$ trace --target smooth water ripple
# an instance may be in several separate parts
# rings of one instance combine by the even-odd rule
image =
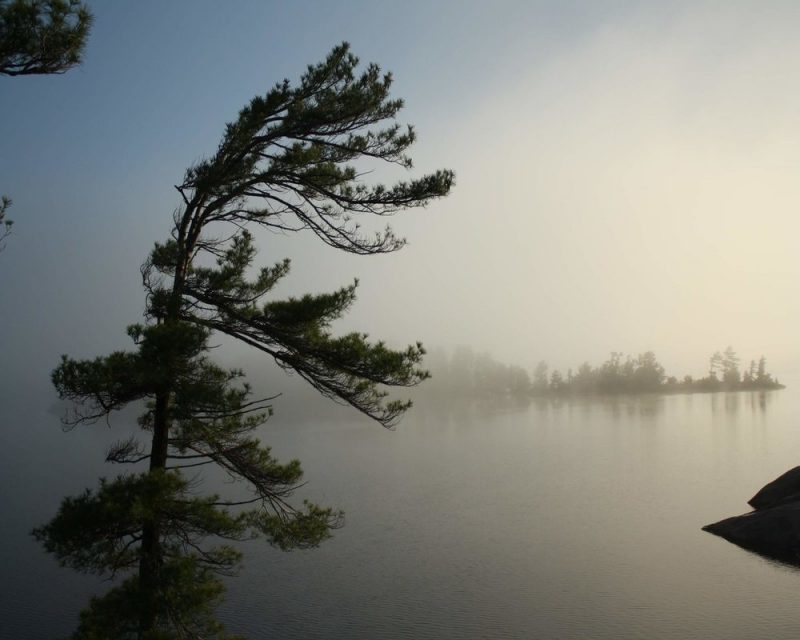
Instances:
[[[457,403],[419,408],[394,432],[337,414],[324,421],[270,422],[263,435],[281,458],[300,457],[308,474],[304,496],[346,510],[346,526],[318,550],[282,554],[256,542],[243,545],[246,557],[242,576],[229,582],[229,596],[220,613],[229,630],[255,639],[374,638],[402,639],[449,638],[706,638],[800,638],[800,618],[796,605],[800,571],[762,559],[699,530],[702,525],[748,510],[746,501],[761,486],[800,461],[800,395],[791,387],[779,392],[599,399],[534,403],[526,407],[490,409]],[[50,638],[69,633],[88,594],[105,586],[58,568],[26,534],[30,527],[49,517],[63,493],[77,491],[102,472],[102,466],[88,462],[76,472],[72,457],[101,460],[105,431],[61,434],[44,411],[24,437],[9,437],[3,468],[6,545],[4,554],[3,633],[16,638]],[[59,442],[52,465],[32,479],[33,455],[49,442]],[[55,603],[42,615],[42,602]]]

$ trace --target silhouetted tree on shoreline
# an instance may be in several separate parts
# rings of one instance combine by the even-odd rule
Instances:
[[[216,576],[235,573],[240,557],[229,545],[208,546],[207,539],[234,541],[261,535],[279,549],[314,547],[340,524],[340,513],[307,502],[298,506],[289,499],[303,477],[299,462],[279,463],[253,433],[269,416],[272,398],[253,399],[240,371],[223,370],[208,359],[210,335],[224,333],[270,356],[280,367],[298,374],[324,396],[349,405],[390,428],[411,405],[408,401],[387,401],[384,386],[414,386],[429,375],[419,366],[424,352],[419,343],[397,352],[359,332],[333,337],[329,326],[355,302],[356,282],[331,293],[276,300],[267,295],[290,270],[288,259],[249,275],[257,251],[249,227],[289,231],[308,230],[329,246],[360,256],[400,250],[405,242],[387,227],[381,232],[365,235],[351,217],[363,214],[384,217],[448,194],[454,174],[445,170],[390,186],[365,184],[354,164],[376,159],[410,169],[411,161],[405,152],[415,140],[414,130],[392,122],[404,103],[388,96],[392,78],[373,63],[357,74],[358,61],[343,43],[318,65],[309,66],[296,87],[286,80],[251,101],[228,127],[215,154],[189,168],[177,189],[183,205],[175,212],[169,239],[156,244],[142,268],[146,297],[146,322],[127,329],[137,348],[90,360],[63,359],[52,375],[59,395],[77,403],[71,425],[96,421],[135,401],[144,400],[147,408],[138,420],[145,437],[122,440],[109,450],[107,460],[123,464],[145,463],[149,470],[102,481],[98,489],[64,500],[55,519],[33,533],[61,563],[84,572],[131,576],[84,612],[77,638],[124,638],[224,637],[212,614],[223,587]],[[183,469],[196,473],[203,465],[215,465],[251,489],[247,499],[199,495]]]

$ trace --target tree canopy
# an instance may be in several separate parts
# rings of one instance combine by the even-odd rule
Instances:
[[[0,0],[0,75],[15,76],[41,74],[60,74],[81,63],[82,56],[93,18],[87,6],[78,0]],[[0,197],[0,252],[4,247],[3,241],[11,234],[13,221],[6,216],[13,201],[5,195]]]
[[[351,406],[385,426],[394,426],[411,402],[387,399],[386,386],[414,386],[429,375],[420,365],[424,350],[418,343],[397,351],[358,332],[335,337],[329,328],[355,301],[357,281],[330,293],[275,299],[269,293],[290,271],[289,259],[252,270],[257,250],[251,228],[312,232],[328,246],[362,256],[399,250],[405,242],[389,228],[371,234],[362,232],[356,216],[384,217],[448,194],[455,176],[446,170],[386,186],[364,182],[364,162],[380,161],[412,168],[406,152],[415,139],[414,129],[393,122],[404,103],[389,96],[392,78],[373,63],[362,69],[346,43],[334,48],[323,62],[309,67],[295,86],[286,79],[251,101],[227,127],[216,153],[190,167],[176,188],[181,200],[167,241],[157,243],[141,268],[146,295],[145,322],[127,328],[136,348],[89,360],[62,359],[52,376],[59,395],[75,402],[68,424],[93,423],[138,400],[146,403],[138,422],[144,437],[125,438],[109,449],[107,461],[147,466],[147,470],[102,481],[98,489],[64,501],[56,517],[33,533],[63,564],[85,572],[131,576],[84,612],[77,638],[112,637],[162,638],[224,636],[211,614],[222,589],[216,576],[234,574],[240,554],[226,542],[261,536],[280,550],[317,546],[341,523],[341,513],[307,502],[298,505],[291,497],[303,478],[299,461],[279,463],[259,440],[256,430],[271,415],[271,397],[254,399],[241,371],[222,369],[208,359],[210,335],[224,333],[267,354],[282,368],[298,374],[326,397]],[[190,468],[193,475],[204,465],[215,465],[249,488],[248,497],[201,495],[182,470]]]
[[[0,196],[0,252],[4,247],[4,240],[11,234],[11,230],[13,225],[13,221],[7,218],[7,212],[12,203],[11,199],[6,196]]]
[[[92,25],[93,17],[87,6],[79,0],[0,0],[0,74],[11,76],[63,73],[81,63],[84,48]]]

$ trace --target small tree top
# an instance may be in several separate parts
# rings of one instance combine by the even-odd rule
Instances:
[[[0,0],[0,74],[11,76],[43,74],[61,74],[81,63],[83,51],[93,19],[88,7],[79,0]]]

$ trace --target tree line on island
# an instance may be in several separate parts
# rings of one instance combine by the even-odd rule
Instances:
[[[766,358],[762,356],[742,368],[738,354],[730,346],[721,352],[717,351],[709,359],[707,374],[698,378],[688,375],[682,377],[668,376],[652,350],[635,357],[614,351],[604,363],[594,367],[586,361],[575,370],[570,367],[565,374],[557,369],[551,369],[545,361],[540,361],[530,375],[524,367],[500,363],[486,353],[476,354],[470,347],[459,347],[449,356],[441,351],[433,353],[429,361],[434,376],[425,390],[432,393],[478,397],[512,397],[634,393],[681,393],[780,389],[784,387],[766,368]]]

